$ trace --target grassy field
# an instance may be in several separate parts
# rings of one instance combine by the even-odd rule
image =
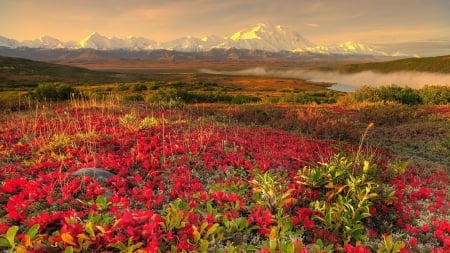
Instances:
[[[450,112],[449,106],[423,106],[410,108],[397,104],[301,105],[248,104],[242,105],[217,104],[193,104],[168,108],[158,103],[120,101],[111,96],[103,100],[89,99],[55,103],[43,103],[32,109],[3,115],[0,121],[1,184],[0,203],[3,207],[0,212],[0,248],[18,251],[111,252],[341,252],[422,252],[427,251],[444,252],[450,249],[449,179],[448,170],[450,148],[448,144]],[[81,168],[100,168],[114,175],[105,181],[90,176],[78,177],[72,174]]]
[[[57,79],[32,89],[26,85],[8,86],[1,94],[11,102],[3,103],[4,112],[0,118],[0,248],[9,252],[311,252],[446,252],[450,250],[450,109],[449,104],[433,105],[416,104],[412,106],[392,101],[358,101],[350,95],[326,90],[327,85],[282,78],[200,74],[188,68],[170,69],[121,70],[124,81],[75,85],[76,94],[63,101],[50,101],[39,97],[40,92],[58,97],[63,95],[50,93],[63,87]],[[79,176],[79,170],[91,170],[100,173]],[[386,94],[406,91],[391,87]],[[94,72],[94,76],[109,75],[114,72]],[[99,174],[108,175],[106,179],[99,178]]]

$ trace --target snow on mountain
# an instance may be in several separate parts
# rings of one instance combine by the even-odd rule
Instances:
[[[389,55],[385,52],[377,50],[365,44],[349,41],[346,42],[341,44],[332,45],[328,46],[319,46],[309,47],[305,50],[312,53],[324,54],[328,54],[349,55],[370,55],[385,56]]]
[[[100,50],[117,49],[131,49],[136,50],[155,49],[156,42],[145,38],[139,37],[130,37],[126,38],[108,37],[104,36],[96,32],[94,32],[85,38],[81,40],[79,44],[80,48],[91,48]]]
[[[194,52],[207,51],[215,48],[228,49],[233,48],[238,49],[263,50],[273,52],[285,51],[300,52],[308,52],[320,54],[357,55],[375,55],[384,56],[388,54],[372,47],[361,43],[357,43],[349,41],[341,44],[329,45],[316,45],[296,32],[283,26],[261,23],[254,27],[237,32],[226,37],[221,37],[213,35],[200,38],[188,36],[162,43],[151,40],[141,37],[129,37],[125,38],[111,37],[107,37],[95,32],[78,42],[72,41],[64,43],[55,38],[48,36],[42,36],[38,39],[20,42],[0,36],[0,46],[14,48],[19,47],[42,48],[52,49],[53,48],[65,48],[69,49],[86,48],[90,48],[100,50],[113,50],[117,49],[142,50],[162,49],[189,52]]]
[[[162,49],[172,50],[179,51],[205,51],[209,49],[205,47],[205,42],[201,39],[189,36],[185,36],[165,43],[161,43],[159,47]]]
[[[20,46],[24,47],[37,48],[55,49],[58,48],[65,48],[64,43],[57,39],[47,35],[44,35],[34,40],[27,40],[20,43]]]
[[[158,47],[161,49],[180,51],[187,52],[192,52],[207,51],[213,48],[215,48],[225,40],[218,36],[212,35],[211,36],[207,36],[200,38],[189,36],[182,37],[165,43],[160,43]]]
[[[216,47],[223,48],[254,49],[257,49],[269,51],[285,51],[283,50],[292,51],[298,49],[303,49],[314,46],[314,44],[296,32],[292,31],[285,27],[281,26],[275,26],[270,24],[262,23],[253,28],[235,33],[229,37],[224,39],[226,40]]]
[[[13,39],[5,38],[7,37],[0,36],[0,46],[11,48],[15,48],[19,46],[19,42]]]

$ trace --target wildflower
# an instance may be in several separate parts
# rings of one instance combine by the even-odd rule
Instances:
[[[409,245],[412,247],[416,247],[417,245],[417,238],[415,237],[411,237],[409,240]]]

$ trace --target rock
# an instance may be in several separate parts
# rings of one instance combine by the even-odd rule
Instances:
[[[98,168],[81,168],[72,173],[74,174],[72,175],[81,176],[89,176],[103,183],[103,182],[107,181],[105,180],[112,177],[116,175],[104,169]]]
[[[73,175],[82,177],[87,176],[91,177],[96,180],[101,184],[105,191],[102,195],[108,198],[113,195],[109,189],[105,188],[104,184],[107,179],[112,177],[116,175],[115,174],[101,168],[82,168],[77,170],[72,173]]]

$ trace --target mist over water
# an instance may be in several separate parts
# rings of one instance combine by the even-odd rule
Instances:
[[[390,85],[394,84],[400,86],[407,86],[416,89],[422,88],[423,86],[428,85],[450,86],[450,74],[446,74],[425,72],[419,72],[405,71],[389,73],[380,73],[371,71],[367,71],[350,74],[346,74],[330,71],[313,71],[302,69],[280,70],[272,70],[261,67],[257,67],[235,71],[220,71],[208,69],[200,69],[199,72],[203,73],[227,75],[256,76],[278,77],[285,78],[293,78],[315,82],[322,82],[333,83],[345,86],[350,86],[356,89],[364,85],[375,87]]]

